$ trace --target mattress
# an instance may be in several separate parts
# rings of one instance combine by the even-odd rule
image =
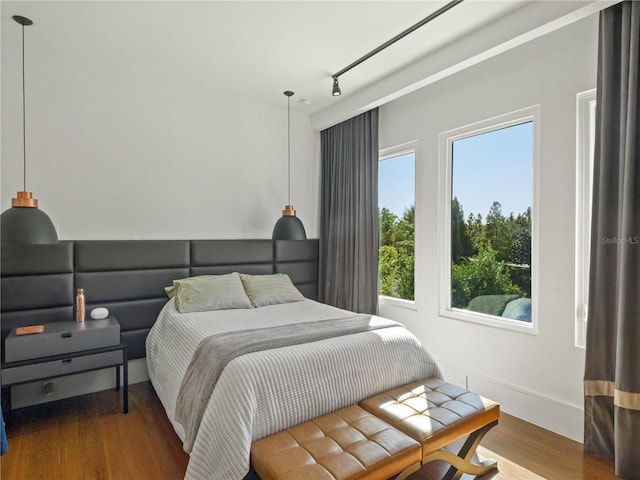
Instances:
[[[241,355],[229,362],[220,375],[207,405],[192,448],[185,479],[241,480],[248,473],[251,442],[292,426],[360,401],[381,391],[424,378],[441,376],[438,367],[416,338],[402,326],[398,326]],[[184,441],[184,429],[175,419],[176,401],[183,378],[198,344],[208,336],[239,330],[270,327],[320,320],[344,318],[356,314],[309,300],[252,309],[211,311],[179,314],[171,299],[162,310],[146,341],[148,373],[152,383],[178,436]]]

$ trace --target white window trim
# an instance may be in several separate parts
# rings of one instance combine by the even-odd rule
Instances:
[[[439,168],[438,172],[439,184],[438,209],[439,217],[438,251],[440,260],[440,283],[439,314],[443,317],[533,335],[538,335],[538,282],[539,208],[539,175],[540,163],[539,159],[540,145],[540,105],[536,105],[444,132],[439,135]],[[531,254],[532,319],[531,323],[484,314],[451,307],[451,182],[452,169],[451,160],[453,141],[524,123],[533,121],[533,172]]]
[[[379,304],[390,305],[396,307],[417,311],[416,296],[418,280],[417,268],[415,268],[418,264],[418,251],[417,253],[415,238],[417,238],[417,199],[418,195],[417,182],[417,166],[414,162],[414,190],[415,194],[414,203],[414,218],[414,300],[403,299],[381,295],[378,296]],[[388,159],[406,154],[413,153],[415,159],[418,142],[418,140],[414,140],[379,150],[378,161],[381,162]]]
[[[592,194],[593,156],[595,129],[596,88],[577,94],[576,110],[576,222],[575,253],[576,257],[575,286],[575,346],[579,348],[585,348],[588,307],[590,250],[590,237],[592,204],[591,200]]]
[[[379,295],[379,305],[389,305],[394,307],[401,308],[413,311],[417,311],[418,309],[415,300],[410,300],[387,296],[383,295]],[[415,297],[415,275],[414,277],[414,299]]]
[[[415,154],[418,144],[418,140],[415,140],[408,142],[397,145],[379,150],[379,154],[378,158],[379,162],[395,157],[411,153]]]

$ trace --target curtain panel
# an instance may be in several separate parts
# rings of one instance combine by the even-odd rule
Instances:
[[[360,313],[377,313],[378,299],[378,261],[379,239],[378,210],[378,109],[374,109],[321,132],[321,181],[319,291],[319,300],[325,303]]]
[[[640,479],[639,439],[640,435],[640,125],[640,86],[638,76],[640,72],[640,2],[625,1],[600,12],[597,85],[596,128],[594,169],[589,306],[586,347],[585,380],[585,427],[584,448],[586,452],[614,460],[616,475],[630,479]]]

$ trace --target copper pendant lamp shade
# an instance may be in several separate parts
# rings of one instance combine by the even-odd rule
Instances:
[[[58,242],[58,237],[54,225],[46,213],[38,209],[38,200],[34,198],[32,193],[26,190],[26,137],[24,71],[24,27],[34,24],[30,19],[20,16],[13,16],[14,20],[22,26],[22,81],[23,113],[23,180],[24,184],[23,191],[17,192],[17,197],[12,199],[12,207],[0,215],[1,241],[2,245],[27,244],[49,244]]]
[[[291,91],[285,91],[284,94],[288,100],[288,194],[289,204],[286,205],[282,213],[283,215],[275,224],[272,236],[272,240],[306,240],[306,234],[303,223],[296,215],[296,211],[291,204],[290,194],[291,188],[291,181],[290,168],[291,164],[290,145],[290,98],[295,93]]]

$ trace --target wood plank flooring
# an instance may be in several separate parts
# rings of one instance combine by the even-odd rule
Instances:
[[[130,414],[121,414],[121,397],[118,391],[105,391],[18,410],[11,413],[7,426],[9,452],[0,458],[2,480],[164,480],[183,479],[188,458],[149,382],[130,385]],[[487,435],[479,452],[480,456],[498,459],[500,470],[482,478],[497,480],[602,480],[615,479],[611,463],[583,454],[580,444],[503,413],[499,424]],[[447,469],[444,465],[435,462],[412,476],[412,480],[439,480]]]

